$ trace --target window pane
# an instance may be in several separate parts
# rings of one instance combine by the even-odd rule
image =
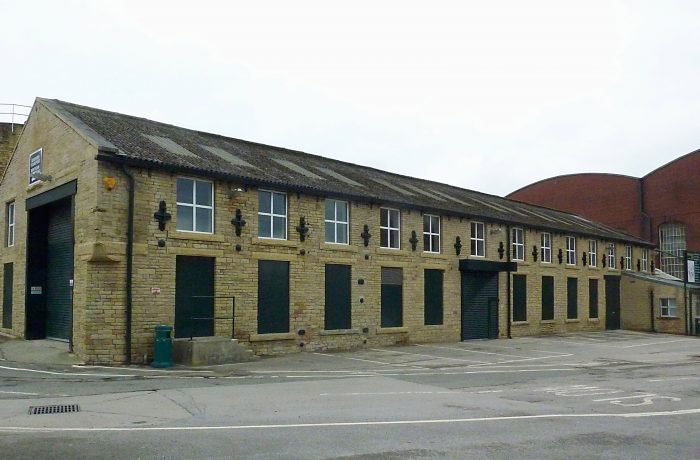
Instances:
[[[440,231],[440,222],[439,217],[435,216],[431,216],[431,224],[432,232],[435,233],[439,233]]]
[[[337,201],[336,204],[337,211],[337,215],[336,219],[339,221],[346,222],[348,221],[347,213],[347,209],[348,205],[347,202]]]
[[[277,193],[273,193],[273,214],[286,215],[286,195]]]
[[[347,244],[348,242],[348,225],[346,224],[337,224],[337,243]]]
[[[193,208],[188,206],[177,205],[177,230],[192,231],[193,229]]]
[[[386,229],[381,229],[380,234],[380,246],[383,247],[388,247],[388,230]]]
[[[193,187],[194,181],[187,179],[177,179],[177,202],[186,203],[193,203]]]
[[[431,251],[430,240],[430,235],[426,234],[425,234],[423,236],[423,247],[424,251]]]
[[[335,220],[335,200],[327,200],[329,199],[325,200],[325,219],[328,220]]]
[[[470,254],[473,255],[478,255],[477,252],[477,241],[472,239],[470,242]]]
[[[399,231],[397,230],[390,230],[390,247],[393,248],[398,248],[399,246]]]
[[[389,211],[385,209],[381,209],[380,212],[380,226],[384,227],[388,226],[388,213]]]
[[[334,243],[335,241],[334,227],[335,227],[334,223],[330,222],[325,222],[325,241],[330,243]]]
[[[438,252],[440,251],[439,242],[439,236],[437,235],[432,235],[431,238],[432,242],[432,246],[431,250],[434,252]]]
[[[390,211],[390,226],[393,228],[398,228],[399,226],[399,212],[395,210],[391,210],[393,211]]]
[[[197,181],[196,184],[196,204],[207,206],[212,206],[212,198],[213,184],[209,182]]]
[[[271,213],[271,196],[270,192],[260,191],[259,194],[259,212],[266,213]]]
[[[259,223],[258,222],[259,227],[259,231],[258,235],[261,237],[268,237],[268,238],[272,236],[271,229],[271,217],[267,215],[258,215]]]
[[[486,255],[485,254],[485,242],[482,240],[477,242],[477,255],[482,256]]]
[[[212,210],[205,208],[196,208],[196,231],[201,232],[212,232]]]
[[[286,239],[286,218],[282,217],[273,217],[273,238]]]
[[[430,232],[430,217],[426,215],[424,215],[423,218],[423,232]]]
[[[477,224],[476,227],[477,238],[483,239],[484,237],[484,225],[482,224]]]

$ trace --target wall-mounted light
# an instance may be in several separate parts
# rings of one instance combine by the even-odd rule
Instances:
[[[233,185],[229,187],[227,194],[229,199],[232,199],[242,193],[246,191],[245,188],[244,188],[237,186],[233,186]]]

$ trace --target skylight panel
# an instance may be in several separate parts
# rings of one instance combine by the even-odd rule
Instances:
[[[329,176],[336,179],[341,181],[349,185],[351,185],[364,188],[364,185],[353,180],[329,168],[317,166],[315,166],[315,170],[316,169]]]
[[[437,190],[433,190],[434,193],[439,195],[447,199],[452,201],[466,206],[473,207],[473,204],[464,201]]]
[[[199,158],[197,155],[188,150],[184,147],[178,144],[169,138],[155,135],[142,134],[142,136],[148,139],[156,144],[165,150],[177,156],[183,156],[193,158]]]
[[[412,190],[418,193],[433,199],[440,201],[445,201],[443,198],[436,195],[432,193],[431,192],[404,182],[405,183],[402,183],[403,186]]]
[[[411,196],[415,196],[416,195],[408,191],[404,188],[399,187],[389,182],[379,178],[372,178],[372,180],[386,187],[405,195]]]
[[[310,178],[321,180],[325,180],[324,178],[296,164],[290,161],[283,159],[273,158],[272,160],[281,165],[295,172]]]
[[[244,167],[248,168],[259,169],[246,161],[223,149],[216,147],[200,144],[200,148],[201,147],[209,152],[226,161],[236,166]]]

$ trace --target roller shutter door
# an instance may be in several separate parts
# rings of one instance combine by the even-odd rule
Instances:
[[[73,277],[73,239],[72,202],[68,200],[62,200],[51,207],[48,218],[47,241],[47,270],[46,289],[47,311],[47,337],[62,340],[69,340],[71,335],[72,317],[72,290],[71,281]]]

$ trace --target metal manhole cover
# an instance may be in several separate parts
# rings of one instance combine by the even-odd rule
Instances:
[[[80,412],[79,404],[70,404],[68,405],[56,405],[34,406],[30,406],[29,411],[29,415],[39,415],[56,414],[65,413]]]

